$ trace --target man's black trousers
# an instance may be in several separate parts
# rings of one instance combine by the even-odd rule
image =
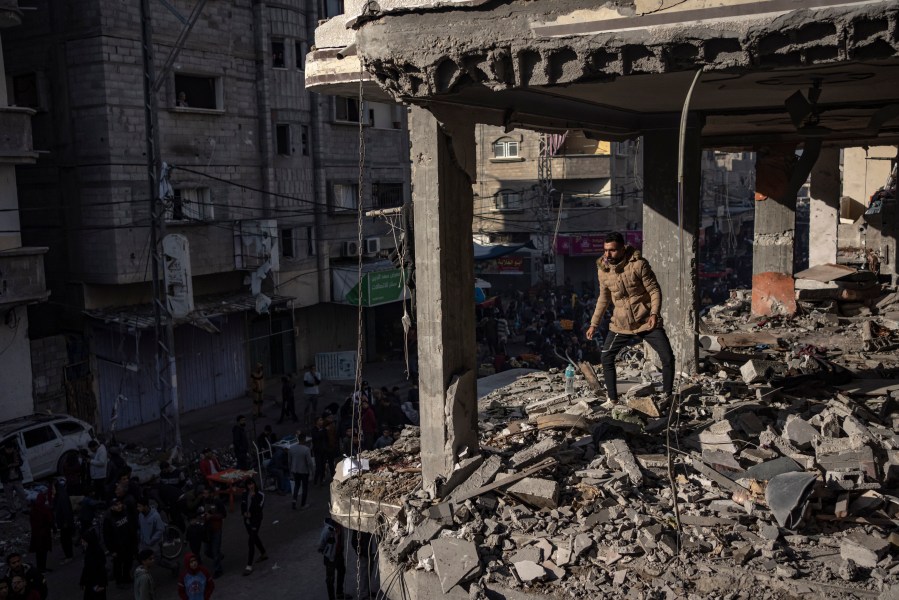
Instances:
[[[620,351],[625,347],[634,344],[637,340],[647,342],[659,355],[662,364],[663,394],[671,394],[673,388],[674,372],[674,359],[672,349],[666,333],[662,327],[658,327],[650,331],[631,335],[612,332],[610,331],[606,337],[601,356],[602,358],[603,374],[608,394],[610,400],[617,401],[618,397],[615,364],[615,360]]]

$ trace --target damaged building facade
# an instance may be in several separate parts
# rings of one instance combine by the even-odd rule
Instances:
[[[248,1],[149,3],[157,93],[160,160],[171,167],[164,219],[167,232],[186,236],[194,311],[176,323],[174,350],[184,411],[246,395],[253,363],[262,362],[268,379],[302,371],[320,353],[356,350],[356,307],[347,294],[360,284],[356,266],[361,255],[366,272],[396,271],[386,256],[397,243],[385,222],[366,219],[362,246],[357,242],[359,112],[366,114],[367,174],[360,195],[365,208],[400,206],[409,195],[408,141],[404,111],[385,101],[358,106],[355,99],[309,93],[304,87],[305,60],[318,16],[316,4],[297,0],[270,6]],[[153,421],[160,417],[159,384],[156,373],[151,279],[150,204],[148,199],[140,4],[93,0],[75,3],[37,2],[21,15],[22,25],[3,38],[8,87],[1,97],[19,108],[4,109],[25,127],[27,113],[34,112],[34,144],[41,153],[26,156],[29,165],[17,168],[20,196],[30,209],[22,214],[23,240],[49,248],[46,259],[53,302],[30,310],[36,382],[47,381],[24,411],[63,411],[83,417],[102,431]],[[402,311],[398,295],[364,307],[369,356],[378,353],[378,319],[391,324]]]
[[[784,0],[722,3],[699,0],[590,3],[576,0],[497,3],[483,0],[439,3],[421,2],[346,3],[347,13],[330,19],[316,30],[315,49],[308,57],[307,86],[327,94],[358,86],[361,67],[364,94],[388,93],[411,106],[410,115],[421,412],[421,490],[409,498],[431,517],[422,522],[410,517],[407,550],[426,545],[418,559],[435,567],[436,579],[412,586],[420,598],[438,585],[449,596],[468,597],[477,576],[505,573],[476,547],[480,534],[464,535],[467,525],[440,536],[446,523],[473,519],[476,532],[498,533],[482,517],[493,509],[462,494],[460,512],[442,513],[427,500],[443,498],[445,482],[478,473],[481,458],[476,395],[471,227],[474,186],[478,177],[476,133],[480,125],[560,134],[577,130],[608,141],[641,140],[644,168],[643,251],[658,276],[664,299],[663,316],[683,378],[700,372],[697,308],[702,151],[706,149],[755,153],[751,292],[740,299],[755,317],[788,318],[797,311],[797,281],[794,277],[797,194],[809,179],[810,266],[838,262],[842,147],[895,147],[899,125],[899,81],[896,76],[899,7],[892,2],[815,0],[799,4]],[[639,525],[651,523],[625,507],[633,495],[609,494],[589,509],[561,505],[550,514],[504,507],[504,515],[532,534],[531,542],[508,535],[504,544],[535,546],[533,532],[572,515],[597,514],[588,527],[624,517]],[[895,285],[897,216],[894,196],[886,195],[875,217],[866,221],[868,248],[876,255],[880,277]],[[587,563],[601,567],[599,579],[619,585],[629,578],[627,569],[607,569],[632,552],[626,543],[600,557],[596,536],[574,526],[564,529],[569,544],[561,559],[588,553]],[[877,571],[889,548],[883,537],[860,537],[840,547],[844,559]],[[519,558],[516,576],[499,579],[517,586],[546,579],[548,566],[539,561],[560,549],[552,545]],[[643,470],[666,463],[635,464],[614,441],[597,447],[636,486]],[[826,419],[842,423],[832,437],[853,437],[855,412],[833,406],[833,414],[804,415],[820,435]],[[717,485],[742,495],[703,462],[691,461],[708,490]],[[547,468],[548,452],[514,465],[519,480]],[[759,461],[781,456],[803,459],[788,446],[770,437],[761,441],[764,448],[780,448]],[[514,482],[499,476],[496,464],[478,489],[497,489]],[[785,477],[804,494],[816,478],[806,473]],[[651,544],[669,546],[667,515]],[[895,448],[887,430],[877,434],[881,450]],[[788,579],[798,574],[791,566],[764,577]],[[589,572],[581,571],[587,595],[598,590]],[[765,548],[762,556],[776,565],[777,549]],[[796,522],[778,518],[778,526],[791,528]],[[715,525],[712,521],[693,521],[693,528]],[[813,589],[840,593],[840,585]],[[761,402],[773,401],[764,390],[758,393]],[[554,498],[552,489],[535,495]],[[738,585],[731,577],[718,585]],[[728,434],[715,428],[708,436]]]

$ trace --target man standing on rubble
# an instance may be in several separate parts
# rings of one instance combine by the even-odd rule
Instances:
[[[647,342],[658,354],[662,364],[663,394],[667,397],[672,393],[674,376],[674,358],[670,343],[661,323],[661,293],[659,284],[649,264],[634,247],[625,245],[623,237],[619,232],[607,234],[604,244],[603,256],[596,261],[599,286],[599,295],[586,337],[592,339],[609,304],[614,304],[609,330],[601,353],[604,378],[609,400],[614,403],[618,401],[615,358],[622,349],[638,340]]]

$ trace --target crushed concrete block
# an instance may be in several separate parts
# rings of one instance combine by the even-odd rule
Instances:
[[[444,498],[462,483],[465,482],[484,461],[484,457],[480,453],[469,458],[463,459],[450,474],[445,483],[440,487],[438,496]]]
[[[759,536],[764,539],[768,540],[773,541],[777,540],[780,536],[780,530],[778,526],[765,524],[759,527]]]
[[[587,533],[581,533],[575,537],[572,550],[572,554],[575,556],[579,556],[592,547],[594,542],[592,536]]]
[[[878,562],[885,556],[889,548],[889,541],[872,534],[867,534],[861,531],[855,531],[846,536],[842,541],[840,545],[840,554],[843,559],[847,561],[851,561],[863,567],[870,568],[876,567]]]
[[[408,555],[412,550],[423,544],[425,544],[436,537],[443,528],[442,524],[431,519],[426,519],[416,527],[413,532],[401,541],[396,550],[397,554],[401,559]]]
[[[662,454],[642,454],[636,456],[636,459],[643,468],[667,468],[668,464],[668,459],[666,455]]]
[[[725,474],[733,474],[742,473],[743,469],[732,453],[723,452],[719,450],[711,450],[703,449],[702,454],[703,460],[718,471]]]
[[[428,517],[438,523],[445,525],[451,525],[453,522],[453,515],[452,506],[448,503],[442,503],[437,505],[433,506],[428,509]]]
[[[787,418],[784,426],[783,437],[799,449],[811,448],[813,442],[818,435],[818,431],[806,421],[795,414],[791,414]]]
[[[782,365],[778,362],[753,359],[746,362],[740,369],[742,379],[747,384],[765,382],[771,378]]]
[[[862,448],[866,445],[863,439],[856,437],[845,437],[841,438],[831,437],[822,437],[817,440],[815,447],[815,452],[817,456],[838,454],[844,452],[858,450]]]
[[[733,442],[731,435],[733,428],[729,421],[722,420],[701,431],[699,435],[699,440],[703,450],[716,450],[733,454],[737,454],[737,449]]]
[[[861,471],[827,471],[825,475],[825,483],[827,488],[831,489],[847,491],[858,490],[880,489],[880,483],[876,482],[866,482],[865,474]]]
[[[626,580],[627,575],[628,571],[626,569],[622,569],[615,572],[613,576],[613,584],[617,586],[623,585]]]
[[[510,460],[510,463],[513,468],[519,469],[538,462],[543,459],[565,448],[563,444],[550,437],[548,437],[535,444],[524,448],[513,455]]]
[[[876,465],[872,449],[864,445],[861,449],[849,451],[844,451],[837,454],[817,455],[817,462],[823,469],[829,472],[839,472],[862,471],[870,480],[878,480]]]
[[[545,578],[547,574],[546,569],[541,565],[529,560],[524,560],[513,563],[518,577],[524,583],[529,583],[537,580],[541,580]]]
[[[448,499],[451,503],[455,498],[461,497],[471,491],[490,484],[502,466],[502,460],[500,456],[492,455],[485,460],[464,482],[460,483],[456,489],[451,492]]]
[[[764,425],[756,414],[750,411],[746,411],[739,414],[736,418],[737,423],[740,429],[747,435],[755,437],[765,429]]]
[[[764,448],[751,448],[751,447],[743,450],[740,454],[741,457],[755,463],[762,463],[774,459],[779,455],[775,452]]]
[[[644,383],[635,385],[626,392],[626,396],[631,398],[651,396],[655,390],[654,384],[650,382],[651,383]]]
[[[642,396],[638,397],[627,398],[626,403],[629,408],[653,418],[659,418],[660,414],[653,400],[650,396]]]
[[[550,560],[545,560],[541,564],[547,571],[549,575],[551,575],[550,579],[559,580],[565,577],[566,573],[565,569],[555,564]]]
[[[539,563],[543,561],[544,555],[542,549],[535,546],[527,546],[517,551],[508,561],[514,564],[524,561],[530,561],[535,563]]]
[[[539,508],[554,508],[558,506],[559,490],[559,484],[554,480],[535,478],[525,478],[508,488],[508,492],[525,502]]]
[[[637,487],[643,486],[643,477],[640,468],[631,452],[627,443],[623,439],[617,438],[602,443],[602,449],[609,461],[614,461],[628,476],[632,484]]]
[[[465,581],[478,573],[481,568],[476,546],[471,541],[453,538],[442,538],[430,542],[434,555],[435,568],[443,593],[447,593],[456,585]]]
[[[568,565],[572,558],[572,554],[571,550],[567,548],[561,547],[557,548],[552,557],[553,560],[557,565],[562,566]]]

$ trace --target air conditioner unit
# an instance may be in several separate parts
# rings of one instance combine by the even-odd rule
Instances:
[[[342,256],[347,257],[354,257],[359,255],[359,246],[357,241],[344,241],[342,248]]]
[[[365,238],[364,243],[365,254],[370,255],[378,253],[380,250],[380,238],[376,237],[368,237],[370,238]]]

